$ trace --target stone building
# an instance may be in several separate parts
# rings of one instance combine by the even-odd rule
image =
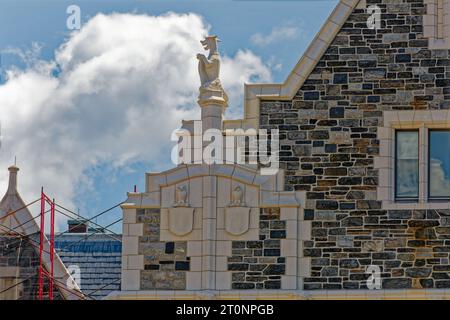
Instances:
[[[77,300],[86,299],[90,300],[105,298],[111,291],[120,290],[121,266],[121,235],[113,234],[97,227],[90,227],[87,221],[77,219],[68,221],[68,231],[58,232],[55,236],[55,258],[54,262],[55,278],[54,299],[72,299]],[[38,300],[39,245],[40,227],[17,191],[17,175],[19,170],[15,165],[9,168],[10,174],[8,190],[0,203],[0,300]],[[49,242],[45,239],[43,260],[45,271],[50,269],[49,255],[44,253],[49,251]],[[44,277],[44,298],[47,299],[48,281]]]
[[[447,298],[450,281],[450,8],[450,0],[341,0],[283,84],[246,84],[244,120],[222,120],[227,98],[220,85],[205,88],[203,78],[200,99],[204,128],[218,128],[224,133],[232,129],[279,129],[279,169],[275,176],[261,175],[258,167],[235,164],[184,164],[166,172],[146,175],[146,190],[142,193],[130,193],[127,203],[123,205],[124,223],[123,236],[122,291],[112,294],[111,298],[257,298]],[[192,122],[182,124],[192,135],[196,135]]]
[[[0,203],[0,300],[38,300],[38,272],[40,264],[39,251],[39,241],[40,229],[35,219],[17,191],[17,175],[19,168],[12,165],[9,169],[10,174],[8,189]],[[84,296],[59,256],[55,253],[54,260],[54,299],[80,300]],[[42,254],[44,270],[49,271],[51,264],[49,254]],[[48,299],[48,290],[49,286],[48,279],[44,276],[44,299]],[[50,245],[46,237],[43,246],[45,252],[49,252]]]

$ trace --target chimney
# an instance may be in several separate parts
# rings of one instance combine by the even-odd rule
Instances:
[[[88,231],[88,222],[85,220],[68,220],[68,233],[87,233]]]

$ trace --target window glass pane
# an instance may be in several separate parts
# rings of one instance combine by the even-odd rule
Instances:
[[[418,160],[418,131],[397,131],[396,134],[396,198],[418,198],[419,179]]]
[[[429,197],[450,197],[450,131],[438,131],[432,130],[430,133],[429,164]]]

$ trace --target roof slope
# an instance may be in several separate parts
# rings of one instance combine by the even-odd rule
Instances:
[[[77,266],[80,272],[80,281],[78,282],[83,293],[95,299],[101,299],[105,297],[112,291],[120,291],[121,279],[121,254],[122,248],[121,239],[115,235],[103,234],[72,234],[68,233],[56,237],[55,244],[55,248],[66,267]]]

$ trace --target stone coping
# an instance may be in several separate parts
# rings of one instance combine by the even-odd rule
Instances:
[[[166,290],[136,291],[115,291],[108,295],[105,299],[112,300],[450,300],[450,289],[382,289],[380,290],[281,290],[219,290],[215,291],[201,290],[195,291],[173,290]]]

